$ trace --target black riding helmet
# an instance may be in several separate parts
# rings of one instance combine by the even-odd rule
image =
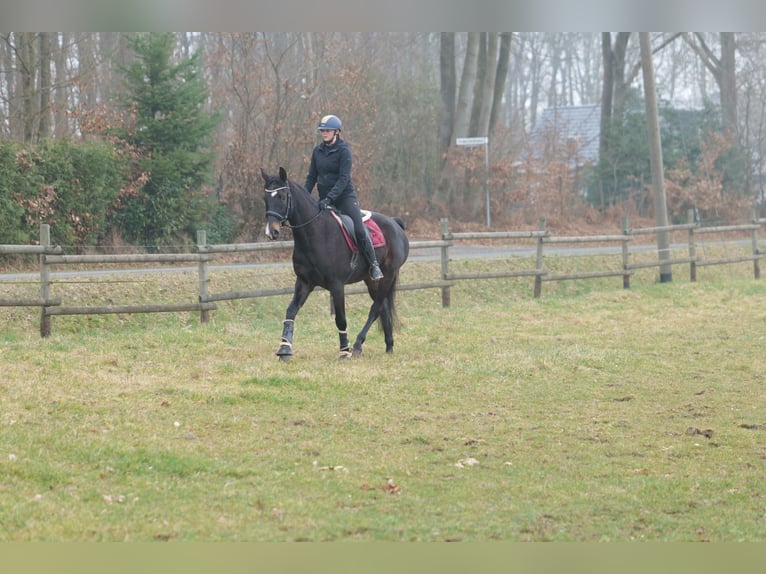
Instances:
[[[342,122],[337,116],[333,115],[326,115],[321,118],[317,130],[337,130],[339,133],[342,129]]]

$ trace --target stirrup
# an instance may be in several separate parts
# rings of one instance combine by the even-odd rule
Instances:
[[[382,279],[383,279],[384,276],[378,264],[377,263],[370,266],[370,276],[372,280],[376,281]]]

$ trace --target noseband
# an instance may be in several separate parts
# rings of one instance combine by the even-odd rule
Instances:
[[[279,191],[287,189],[287,205],[284,215],[271,210],[266,210],[266,216],[270,215],[279,220],[281,226],[285,226],[291,229],[297,229],[305,226],[311,223],[320,216],[322,212],[320,210],[312,217],[304,223],[297,225],[292,225],[287,221],[289,218],[293,208],[292,197],[292,193],[288,185],[273,189],[264,189],[265,193],[269,193],[273,198]]]

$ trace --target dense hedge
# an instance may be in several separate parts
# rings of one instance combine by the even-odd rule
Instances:
[[[119,156],[112,145],[103,143],[76,143],[61,141],[50,141],[37,145],[21,144],[13,142],[0,142],[0,243],[33,243],[39,238],[39,225],[44,222],[51,225],[52,240],[55,244],[80,247],[97,244],[109,230],[111,216],[116,207],[121,190],[127,182],[128,162]]]

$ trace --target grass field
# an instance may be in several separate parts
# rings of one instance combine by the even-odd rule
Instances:
[[[766,340],[766,282],[752,279],[752,265],[706,268],[693,284],[679,267],[671,284],[655,284],[648,270],[623,291],[620,278],[546,284],[541,299],[533,299],[530,279],[490,280],[452,287],[452,307],[443,309],[438,289],[400,292],[395,354],[386,356],[381,332],[373,328],[360,360],[337,361],[337,336],[325,292],[315,293],[297,318],[294,361],[282,364],[274,358],[288,296],[222,303],[204,326],[195,314],[54,317],[52,337],[39,338],[37,309],[0,309],[0,541],[632,541],[757,541],[766,539],[766,402],[763,351]],[[176,274],[136,277],[129,282],[57,284],[56,292],[78,301],[194,297],[195,277]],[[254,272],[226,271],[212,276],[214,290],[248,287]],[[349,296],[350,335],[361,326],[367,310],[366,296]],[[290,285],[290,269],[273,268],[262,281]],[[434,274],[426,264],[405,266],[406,280]],[[470,270],[490,264],[470,261],[459,264]]]

